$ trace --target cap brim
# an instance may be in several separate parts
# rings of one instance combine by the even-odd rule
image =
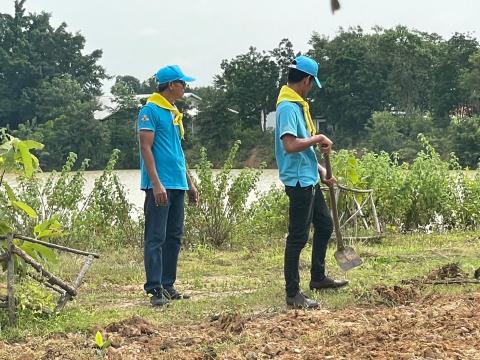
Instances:
[[[318,77],[315,76],[314,78],[315,78],[316,83],[320,89],[321,87],[322,89],[322,86],[318,78]]]
[[[183,76],[183,77],[179,79],[179,80],[187,82],[192,82],[196,80],[196,78],[188,76]]]

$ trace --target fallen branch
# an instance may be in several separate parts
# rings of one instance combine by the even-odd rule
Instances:
[[[480,286],[480,280],[474,279],[445,279],[443,280],[427,280],[422,282],[425,284],[432,284],[436,285],[441,284],[479,284]]]
[[[46,242],[28,237],[18,234],[14,234],[14,238],[20,239],[24,241],[40,244],[47,247],[76,254],[86,256],[92,256],[95,258],[101,257],[97,254],[79,250],[51,243]]]
[[[41,275],[45,277],[50,284],[59,286],[72,296],[75,296],[77,293],[75,288],[61,280],[47,270],[40,264],[22,250],[15,246],[14,245],[12,251],[23,259],[27,263],[36,269]]]

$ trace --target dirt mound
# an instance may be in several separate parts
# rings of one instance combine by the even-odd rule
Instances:
[[[144,335],[151,335],[157,333],[156,328],[150,323],[144,319],[137,316],[134,316],[128,319],[108,325],[105,330],[109,333],[116,333],[121,336],[132,337]]]
[[[354,307],[342,310],[292,311],[253,315],[246,317],[236,313],[225,313],[213,316],[200,323],[181,326],[165,325],[158,327],[139,317],[134,317],[111,324],[104,329],[110,336],[119,338],[117,345],[109,348],[104,358],[111,360],[188,359],[195,360],[218,359],[300,359],[304,360],[329,359],[480,359],[480,312],[477,307],[480,302],[480,292],[454,296],[431,296],[427,298],[416,297],[416,291],[405,286],[394,288],[377,288],[378,294],[403,305],[393,307],[377,306]],[[18,360],[35,359],[63,359],[90,360],[96,357],[91,334],[68,334],[64,336],[45,339],[27,339],[26,343],[12,344],[0,344],[0,359]]]
[[[457,263],[452,263],[445,265],[438,269],[432,271],[427,275],[427,279],[430,280],[437,280],[452,279],[465,278],[466,276],[464,272],[462,270]]]
[[[240,315],[236,313],[224,313],[219,315],[214,315],[211,319],[213,324],[220,329],[228,332],[235,333],[239,333],[243,331],[245,325],[246,319]]]
[[[400,305],[409,304],[416,300],[420,297],[420,291],[415,285],[411,284],[403,286],[396,285],[392,287],[388,287],[383,285],[379,285],[373,288],[373,292],[378,298],[379,302],[388,304],[389,305]]]

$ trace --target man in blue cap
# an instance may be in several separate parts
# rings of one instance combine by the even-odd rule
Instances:
[[[198,201],[198,193],[187,172],[184,154],[181,145],[181,141],[184,136],[183,115],[173,103],[184,96],[186,83],[196,80],[184,74],[178,65],[170,65],[160,69],[155,76],[158,83],[157,92],[153,93],[139,112],[137,124],[141,154],[140,160],[141,174],[141,188],[146,194],[144,206],[145,221],[144,238],[144,262],[146,274],[146,281],[144,288],[147,294],[151,294],[150,303],[155,306],[167,305],[171,300],[184,299],[189,297],[179,293],[174,286],[176,279],[177,264],[183,232],[184,218],[184,195],[187,190],[190,203],[195,205]]]
[[[327,185],[336,182],[335,178],[327,179],[326,170],[319,164],[313,147],[319,143],[322,154],[331,152],[332,141],[322,134],[316,134],[316,129],[309,110],[309,105],[305,98],[311,90],[314,82],[321,88],[321,84],[317,76],[318,70],[318,63],[310,57],[304,56],[299,56],[290,64],[287,85],[282,87],[277,101],[275,139],[275,152],[280,179],[285,186],[286,193],[289,198],[289,224],[285,250],[284,269],[286,288],[286,305],[297,308],[318,308],[319,304],[302,293],[300,289],[299,262],[300,254],[307,242],[311,222],[314,226],[314,235],[313,239],[310,290],[314,290],[343,287],[348,283],[344,280],[335,280],[325,275],[325,259],[328,242],[333,230],[333,223],[326,203],[318,183],[320,174],[320,180]]]

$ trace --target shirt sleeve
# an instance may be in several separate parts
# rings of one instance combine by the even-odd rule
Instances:
[[[155,131],[154,115],[151,108],[147,106],[143,106],[141,110],[139,112],[137,122],[137,130],[139,131],[144,130],[156,132]]]
[[[297,132],[298,126],[298,118],[294,110],[291,106],[285,106],[278,110],[277,115],[277,123],[279,138],[282,138],[286,134],[292,135],[296,137],[298,136]]]

